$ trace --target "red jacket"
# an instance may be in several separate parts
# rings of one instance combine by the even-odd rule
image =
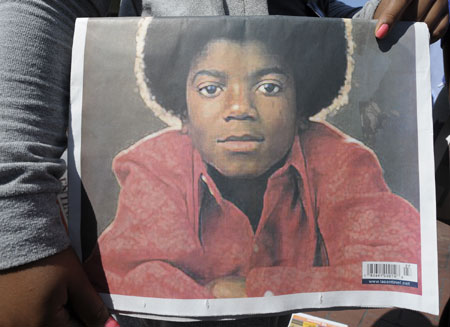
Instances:
[[[143,139],[117,156],[112,164],[121,188],[115,220],[100,236],[97,247],[86,266],[93,282],[101,290],[116,294],[168,298],[211,298],[211,293],[205,285],[218,278],[226,276],[240,276],[246,279],[247,296],[263,296],[268,290],[276,295],[303,292],[349,290],[394,290],[421,294],[420,257],[420,227],[418,211],[405,200],[391,192],[384,181],[381,168],[375,155],[367,148],[324,124],[312,123],[310,128],[296,138],[285,165],[270,176],[264,198],[263,212],[255,234],[247,217],[234,205],[223,198],[209,175],[199,153],[193,147],[189,137],[177,131],[168,131]],[[379,285],[362,285],[361,265],[363,261],[386,261],[416,263],[419,268],[419,288]],[[100,278],[102,265],[108,285]]]

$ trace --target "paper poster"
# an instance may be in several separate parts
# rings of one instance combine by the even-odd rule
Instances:
[[[90,279],[107,303],[117,311],[166,317],[226,317],[338,306],[396,306],[431,312],[437,311],[437,277],[431,111],[429,83],[428,33],[423,25],[402,24],[385,40],[377,42],[373,36],[373,23],[360,21],[287,17],[78,19],[73,54],[70,166],[70,234]]]

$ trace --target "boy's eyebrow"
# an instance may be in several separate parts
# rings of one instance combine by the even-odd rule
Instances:
[[[220,71],[216,70],[200,70],[193,76],[192,81],[196,81],[194,80],[199,76],[206,75],[204,76],[209,76],[222,79],[226,79],[226,74]]]
[[[250,78],[253,80],[256,80],[266,75],[273,74],[283,75],[286,76],[288,75],[285,71],[278,67],[268,67],[270,68],[265,68],[257,71],[250,74]]]

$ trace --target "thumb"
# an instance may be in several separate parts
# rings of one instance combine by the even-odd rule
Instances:
[[[69,266],[68,264],[70,277],[68,281],[68,301],[71,308],[76,314],[79,319],[88,327],[119,327],[119,324],[111,317],[107,308],[98,294],[89,281],[75,253],[71,251],[72,261]]]
[[[382,0],[376,10],[373,18],[378,20],[375,29],[375,36],[379,39],[384,38],[396,22],[401,19],[402,16],[407,7],[411,4],[412,0]]]

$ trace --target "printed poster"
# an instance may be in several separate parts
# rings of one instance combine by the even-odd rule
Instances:
[[[217,17],[213,18],[184,18],[78,19],[73,53],[69,198],[70,234],[90,279],[108,305],[116,311],[167,318],[231,317],[241,315],[277,313],[302,309],[353,306],[377,307],[394,306],[437,313],[437,274],[431,109],[429,82],[428,34],[424,24],[400,24],[385,41],[376,41],[373,35],[374,22],[290,17]]]

